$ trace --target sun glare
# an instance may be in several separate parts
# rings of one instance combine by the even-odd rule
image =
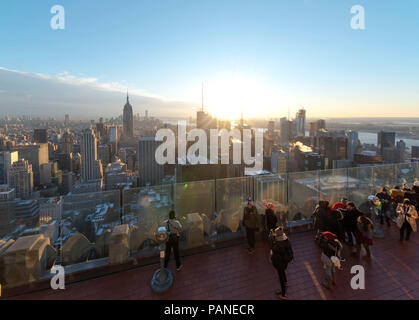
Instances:
[[[218,118],[231,120],[240,118],[242,112],[245,117],[260,116],[264,114],[268,97],[267,92],[263,85],[262,81],[255,78],[240,76],[223,76],[215,79],[204,84],[204,103],[206,110]]]

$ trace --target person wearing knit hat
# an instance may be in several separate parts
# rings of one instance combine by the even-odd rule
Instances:
[[[288,296],[286,295],[286,291],[288,286],[286,274],[286,270],[288,265],[293,259],[293,251],[290,242],[285,233],[283,227],[279,226],[273,233],[274,237],[270,251],[270,255],[271,261],[274,267],[277,271],[281,287],[281,290],[277,290],[276,293],[281,300],[287,300]]]

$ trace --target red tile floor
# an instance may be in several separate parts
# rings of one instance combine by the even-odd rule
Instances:
[[[67,285],[65,290],[47,290],[15,297],[15,299],[170,299],[178,300],[197,299],[276,299],[275,291],[279,286],[276,272],[268,260],[268,244],[260,240],[257,244],[255,255],[249,255],[244,246],[236,246],[183,258],[184,268],[179,272],[174,271],[174,264],[172,260],[169,266],[174,272],[174,283],[170,290],[162,294],[155,294],[150,287],[150,281],[157,265],[144,267],[77,283]],[[344,255],[347,259],[343,271],[337,271],[337,286],[331,291],[320,285],[323,279],[324,272],[320,260],[319,250],[313,240],[313,232],[292,234],[290,238],[294,251],[295,259],[289,266],[287,272],[290,299],[321,299],[325,300],[340,299],[382,299],[399,300],[419,299],[419,234],[413,234],[409,243],[399,243],[398,238],[398,229],[393,225],[388,229],[384,227],[387,236],[383,239],[376,239],[372,248],[372,257],[370,261],[362,258],[358,259],[350,256],[349,248],[345,246]],[[351,266],[359,264],[365,267],[366,290],[354,290],[350,288]]]

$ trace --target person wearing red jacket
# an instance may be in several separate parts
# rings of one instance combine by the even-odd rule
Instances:
[[[347,210],[348,206],[347,207],[348,202],[347,197],[346,199],[345,197],[341,199],[341,202],[338,202],[333,205],[332,210],[341,210],[339,209]]]

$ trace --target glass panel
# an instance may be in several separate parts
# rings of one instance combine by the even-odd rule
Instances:
[[[356,205],[359,206],[367,201],[369,195],[375,194],[376,188],[374,182],[374,167],[357,167],[353,168],[347,168],[348,176],[348,183],[347,187],[348,191],[348,200],[355,202]]]
[[[396,173],[397,181],[396,179],[396,184],[401,187],[406,184],[409,188],[410,188],[415,181],[416,179],[416,169],[414,164],[412,163],[402,163],[404,164],[399,164],[395,165]]]
[[[395,165],[383,165],[379,166],[375,166],[374,169],[374,183],[377,191],[384,186],[390,189],[395,185],[397,181],[396,176],[396,169]]]
[[[173,185],[169,184],[170,185],[155,186],[124,190],[123,193],[123,215],[122,222],[129,225],[130,229],[130,255],[136,255],[144,256],[154,254],[158,252],[158,244],[155,240],[154,234],[159,226],[168,218],[168,214],[174,206],[172,194],[173,192]]]
[[[329,200],[331,207],[335,203],[340,201],[343,197],[347,197],[347,191],[348,181],[349,177],[348,177],[346,169],[334,169],[328,170],[319,171],[319,185],[320,195],[321,199]]]
[[[71,195],[62,197],[63,205],[59,239],[61,250],[59,260],[62,265],[70,265],[91,260],[108,257],[108,247],[110,235],[114,227],[121,224],[120,191],[116,191],[110,191],[94,193]]]
[[[216,212],[215,189],[215,180],[202,181],[174,184],[174,195],[176,215],[183,227],[184,231],[180,241],[180,247],[195,247],[216,240],[217,216]]]
[[[318,202],[320,195],[319,176],[317,171],[306,171],[308,172],[294,173],[290,173],[288,176],[288,190],[287,221],[293,221],[312,218],[311,217],[314,207]]]
[[[249,196],[254,198],[254,184],[253,177],[240,177],[234,178],[216,180],[216,202],[217,212],[215,220],[214,219],[212,234],[213,236],[212,240],[223,240],[231,238],[238,237],[243,235],[243,229],[241,224],[243,216],[243,209]]]

